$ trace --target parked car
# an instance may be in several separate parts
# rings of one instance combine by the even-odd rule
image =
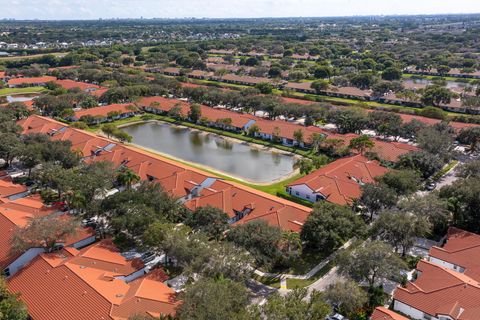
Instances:
[[[434,182],[429,182],[431,183],[427,183],[425,188],[427,189],[425,190],[431,191],[435,190],[437,186],[438,185]]]
[[[347,320],[344,316],[338,313],[336,313],[334,314],[329,316],[324,320]]]

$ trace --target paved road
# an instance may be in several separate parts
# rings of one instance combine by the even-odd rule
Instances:
[[[251,279],[247,281],[247,286],[251,291],[253,296],[251,299],[251,303],[254,304],[260,305],[264,304],[267,298],[272,294],[278,291],[276,290],[278,289],[272,288],[252,279]]]
[[[337,272],[338,267],[333,267],[330,271],[321,278],[312,284],[308,287],[309,292],[312,292],[313,290],[320,291],[324,291],[329,285],[333,284],[337,281],[342,279],[342,278]]]

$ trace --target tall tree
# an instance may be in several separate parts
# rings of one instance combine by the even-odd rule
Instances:
[[[415,215],[407,211],[395,210],[389,210],[381,213],[379,217],[375,222],[373,228],[373,233],[378,237],[392,245],[397,253],[400,249],[403,257],[406,255],[408,251],[414,244],[417,237],[421,238],[427,235],[431,230],[432,226],[426,216]]]
[[[348,276],[357,281],[366,281],[372,288],[380,279],[391,279],[400,280],[400,270],[406,267],[405,263],[398,257],[391,246],[381,241],[371,241],[351,252],[346,251],[340,254],[338,258],[338,262],[339,272],[344,275]]]
[[[214,320],[237,319],[244,314],[249,303],[249,297],[247,289],[241,284],[228,280],[201,279],[189,287],[181,297],[182,303],[178,309],[177,316],[180,320]]]
[[[285,296],[277,294],[270,296],[266,303],[260,307],[262,319],[271,320],[283,319],[288,320],[300,319],[305,320],[312,320],[323,319],[331,313],[331,307],[326,302],[323,294],[317,291],[312,292],[309,298],[307,298],[309,292],[305,289],[297,289],[290,292]]]
[[[363,234],[365,230],[365,226],[362,220],[349,208],[345,206],[341,206],[324,201],[315,203],[313,212],[308,216],[307,220],[302,228],[301,235],[301,239],[309,249],[322,252],[330,252],[337,248],[353,236]]]
[[[350,141],[349,148],[358,151],[362,156],[365,151],[374,147],[374,142],[366,135],[362,135],[356,138],[355,138]]]
[[[211,237],[216,239],[220,239],[223,234],[229,227],[228,222],[229,218],[227,214],[221,210],[214,207],[208,206],[206,207],[200,207],[195,210],[187,219],[185,223],[191,227],[192,229],[201,231],[205,233]]]
[[[359,287],[357,283],[348,279],[337,281],[329,286],[328,286],[325,292],[325,297],[329,302],[338,307],[339,312],[344,315],[351,319],[354,319],[357,313],[366,305],[368,301],[368,297],[365,291]]]
[[[44,217],[33,218],[26,227],[16,229],[12,237],[12,249],[14,252],[21,253],[32,247],[45,248],[45,250],[50,251],[55,247],[55,245],[65,240],[66,237],[74,235],[77,229],[80,225],[77,220],[69,216],[63,217],[52,215]]]
[[[20,300],[18,295],[10,293],[5,282],[4,278],[0,274],[0,319],[9,320],[24,320],[28,319],[28,312],[26,307],[24,303]]]
[[[241,247],[243,247],[250,252],[255,259],[258,266],[274,266],[281,258],[281,252],[279,247],[282,237],[282,232],[279,228],[268,225],[267,222],[259,220],[260,221],[253,221],[236,227],[230,230],[227,234],[227,240],[232,242]]]

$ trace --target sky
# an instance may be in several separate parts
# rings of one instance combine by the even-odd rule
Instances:
[[[463,13],[480,13],[480,0],[335,0],[0,0],[0,18],[56,20],[69,19],[127,18],[183,18],[187,17],[208,18],[226,18],[235,17],[239,18],[258,17],[313,17],[336,16],[382,15],[428,14]]]

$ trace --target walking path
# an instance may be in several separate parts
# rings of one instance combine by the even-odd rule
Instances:
[[[281,289],[287,289],[287,279],[299,279],[306,280],[311,278],[314,276],[331,261],[335,258],[338,253],[339,252],[348,248],[353,243],[354,239],[351,239],[341,247],[318,264],[307,273],[304,275],[284,274],[280,274],[264,272],[257,270],[254,271],[255,274],[262,277],[273,278],[279,278],[280,280]]]

